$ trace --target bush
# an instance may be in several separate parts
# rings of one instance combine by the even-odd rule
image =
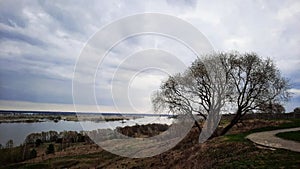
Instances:
[[[8,142],[7,140],[6,147],[6,148],[10,149],[8,148],[13,148],[13,144],[14,144],[12,139],[11,138]]]
[[[37,157],[37,153],[35,149],[32,149],[30,152],[30,156],[29,157],[30,159],[35,158]]]
[[[35,144],[36,147],[38,147],[43,143],[41,139],[36,139]]]
[[[300,107],[298,107],[294,109],[294,113],[299,114],[300,114]]]
[[[50,144],[47,149],[46,152],[46,154],[54,154],[55,151],[54,146],[53,144]]]
[[[1,155],[0,162],[0,168],[3,164],[4,165],[20,162],[25,160],[23,158],[24,148],[26,147],[22,146],[16,146],[18,147],[6,148],[0,149],[0,157]],[[26,153],[25,156],[26,158]]]

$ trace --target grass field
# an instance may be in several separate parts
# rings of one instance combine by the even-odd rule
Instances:
[[[280,133],[276,134],[276,136],[287,140],[291,140],[295,141],[300,142],[300,130],[298,131],[293,131]]]

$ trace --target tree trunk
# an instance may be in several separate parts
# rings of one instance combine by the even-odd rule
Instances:
[[[235,116],[228,125],[224,128],[220,134],[220,136],[225,135],[236,123],[237,125],[237,123],[242,116],[241,115],[241,111],[237,111],[236,115]]]
[[[197,120],[195,120],[196,127],[198,128],[200,133],[201,133],[202,129]]]
[[[224,135],[236,124],[231,121],[230,124],[225,127],[220,134],[220,136]]]

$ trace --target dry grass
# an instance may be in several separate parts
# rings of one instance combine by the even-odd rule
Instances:
[[[38,156],[36,159],[19,164],[16,164],[6,168],[16,168],[21,166],[25,168],[107,168],[160,168],[164,169],[171,168],[198,168],[262,168],[299,168],[300,164],[300,153],[297,153],[285,150],[275,150],[258,148],[255,144],[245,139],[246,134],[245,134],[263,127],[286,126],[288,121],[282,120],[273,121],[261,120],[249,120],[244,122],[244,126],[240,123],[238,127],[234,127],[228,136],[217,137],[207,141],[202,144],[197,144],[199,134],[197,129],[193,128],[188,135],[188,136],[172,149],[162,154],[153,157],[137,159],[127,158],[118,156],[105,151],[93,144],[77,144],[67,148],[65,151],[57,153],[53,155],[47,155],[41,156],[42,150],[38,150]],[[297,121],[294,125],[300,125]]]

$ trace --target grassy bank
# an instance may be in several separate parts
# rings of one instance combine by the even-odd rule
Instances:
[[[300,142],[300,131],[292,131],[288,132],[285,132],[276,134],[276,136],[284,139],[289,140]]]
[[[291,128],[300,127],[300,119],[292,119],[288,121],[278,125],[268,126],[259,128],[255,128],[245,132],[243,132],[236,134],[229,134],[224,137],[227,137],[229,140],[234,141],[247,141],[246,136],[253,133],[258,132],[268,131],[282,129],[286,129]],[[281,120],[269,120],[275,122]]]
[[[57,153],[54,155],[45,156],[43,160],[41,157],[21,163],[13,164],[1,168],[167,168],[252,168],[299,168],[300,164],[300,153],[290,151],[281,149],[271,149],[258,146],[245,138],[249,134],[255,132],[296,127],[300,127],[300,119],[296,120],[285,121],[275,120],[257,120],[245,121],[244,125],[233,128],[230,134],[209,140],[202,144],[198,144],[198,138],[199,134],[197,129],[193,128],[187,136],[177,145],[172,149],[162,154],[153,157],[137,159],[134,159],[122,157],[112,154],[100,148],[93,144],[77,144],[68,148],[62,153]]]

